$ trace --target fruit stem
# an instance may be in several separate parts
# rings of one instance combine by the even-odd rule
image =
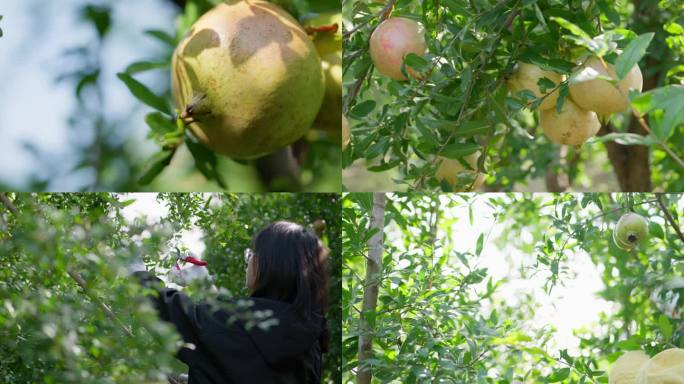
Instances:
[[[662,199],[662,194],[656,194],[656,199],[661,209],[667,220],[673,228],[682,242],[684,242],[684,235],[679,227],[679,226],[670,213],[664,203]]]
[[[203,103],[207,96],[203,93],[199,93],[201,94],[196,94],[183,110],[179,116],[179,119],[186,125],[193,123],[196,121],[195,117],[199,115],[206,114],[210,112],[203,110]]]

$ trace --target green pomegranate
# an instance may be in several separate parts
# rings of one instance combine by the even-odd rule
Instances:
[[[335,32],[327,31],[315,32],[313,40],[316,48],[321,58],[322,67],[326,78],[326,88],[323,103],[314,123],[315,127],[326,131],[340,138],[341,133],[342,95],[342,14],[338,12],[335,13],[323,13],[311,19],[305,23],[305,26],[316,27],[337,25],[337,29]]]
[[[260,157],[295,142],[309,130],[321,105],[325,89],[325,80],[319,56],[310,38],[296,20],[276,5],[260,0],[226,0],[201,17],[175,50],[172,63],[172,83],[175,100],[181,112],[180,116],[201,143],[218,153],[237,159],[247,159]]]
[[[631,212],[622,216],[614,228],[613,237],[616,244],[620,249],[631,250],[642,241],[646,239],[648,235],[648,223],[646,219],[640,215]]]

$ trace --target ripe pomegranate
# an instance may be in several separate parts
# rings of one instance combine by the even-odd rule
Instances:
[[[232,158],[247,159],[260,157],[295,142],[309,130],[321,105],[325,88],[325,81],[319,57],[311,40],[296,20],[276,5],[260,0],[226,0],[201,17],[175,50],[172,63],[172,82],[175,100],[181,112],[181,117],[200,142],[212,150]]]
[[[602,116],[624,111],[628,109],[629,103],[627,97],[630,89],[634,89],[641,92],[643,84],[643,77],[639,67],[636,64],[630,71],[625,78],[618,82],[617,86],[612,84],[606,80],[596,78],[591,80],[578,82],[570,84],[570,96],[577,105],[584,109],[590,110],[595,112]],[[608,69],[606,69],[598,58],[591,56],[578,71],[587,68],[591,68],[601,75],[612,79],[617,80],[617,76],[613,65],[606,62]]]
[[[544,94],[538,86],[538,81],[543,78],[546,78],[558,85],[564,80],[562,75],[555,72],[543,70],[535,65],[520,62],[515,72],[508,82],[509,90],[514,94],[524,90],[528,90],[534,93],[535,97],[540,98],[549,93],[548,88]],[[558,96],[558,89],[544,99],[540,105],[538,110],[545,110],[555,107]]]
[[[541,112],[539,122],[545,134],[549,140],[557,144],[580,146],[599,131],[600,127],[600,123],[596,113],[579,108],[572,100],[565,98],[560,115],[555,108],[548,109]]]
[[[424,38],[424,32],[422,26],[418,23],[410,19],[399,17],[392,17],[384,21],[375,29],[370,38],[370,55],[374,65],[380,73],[388,77],[398,80],[408,80],[401,71],[401,66],[406,55],[412,53],[419,55],[424,55],[427,50]],[[411,76],[416,77],[420,75],[407,66],[407,71]]]
[[[468,169],[461,164],[459,160],[439,156],[438,168],[435,177],[440,181],[445,180],[452,188],[456,188],[459,184],[459,176],[474,176],[475,180],[473,182],[463,186],[458,190],[453,190],[457,192],[477,190],[483,183],[485,178],[483,174],[477,172],[477,161],[481,152],[477,152],[464,157],[465,162],[473,169]]]

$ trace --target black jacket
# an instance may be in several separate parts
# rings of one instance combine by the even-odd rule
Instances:
[[[307,320],[294,312],[288,303],[260,298],[248,298],[254,303],[250,310],[271,310],[279,323],[265,331],[253,326],[248,332],[241,321],[229,322],[234,312],[227,308],[215,309],[204,303],[195,303],[186,295],[174,289],[160,288],[157,296],[153,298],[155,306],[163,320],[173,323],[185,342],[193,344],[194,349],[184,347],[178,353],[178,358],[189,366],[189,384],[295,383],[300,384],[321,383],[321,336],[327,331],[324,317],[319,315]],[[161,287],[161,281],[147,272],[136,272],[135,276],[147,287]]]

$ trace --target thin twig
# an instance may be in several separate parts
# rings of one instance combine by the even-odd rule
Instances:
[[[130,337],[134,337],[134,335],[130,329],[119,319],[109,306],[93,295],[91,295],[87,287],[87,283],[85,281],[78,272],[72,270],[68,270],[67,273],[83,290],[86,295],[92,300],[98,303],[102,308],[106,315]]]
[[[379,18],[380,23],[389,16],[390,12],[389,12],[397,1],[398,0],[390,0],[382,9],[376,17]],[[358,31],[369,23],[374,18],[372,17],[364,22],[359,24],[352,29],[344,33],[343,34],[343,39],[347,39],[349,37],[354,33]],[[375,28],[371,32],[372,32]]]
[[[673,218],[662,200],[662,194],[656,194],[657,201],[661,209],[667,220],[674,229],[681,241],[684,242],[684,235],[678,225]]]
[[[11,213],[16,214],[18,211],[7,195],[6,193],[0,193],[0,201]]]

